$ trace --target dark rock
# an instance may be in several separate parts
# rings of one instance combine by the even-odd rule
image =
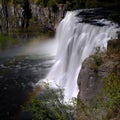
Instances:
[[[77,115],[76,120],[103,120],[107,115],[108,111],[103,108],[105,107],[99,108],[97,108],[98,106],[98,104],[102,104],[103,106],[102,102],[106,101],[107,97],[103,94],[101,103],[98,103],[97,104],[98,97],[101,97],[101,94],[104,86],[103,85],[104,78],[105,78],[112,73],[113,73],[119,77],[120,77],[120,46],[120,39],[115,39],[117,40],[112,40],[108,42],[108,48],[106,53],[103,53],[102,52],[100,60],[101,58],[103,62],[101,64],[97,65],[95,60],[93,56],[90,57],[86,59],[83,63],[78,79],[79,92],[78,97],[77,112],[76,117]],[[119,119],[119,110],[117,115],[115,112],[115,119],[114,118],[110,120],[120,120]],[[83,103],[80,106],[79,101]],[[90,108],[92,107],[93,104],[94,106],[94,108]],[[95,111],[97,110],[100,110],[100,112]],[[119,105],[119,102],[118,103]],[[96,109],[95,107],[96,106]]]
[[[89,100],[96,96],[100,93],[102,85],[102,81],[106,75],[113,71],[116,64],[117,63],[111,62],[113,61],[108,61],[104,63],[100,66],[99,66],[97,74],[94,70],[94,68],[92,68],[92,64],[94,64],[94,61],[92,57],[89,58],[87,58],[83,64],[81,71],[79,75],[78,82],[79,89],[80,91],[78,95],[78,99],[80,99],[84,101],[85,101],[86,104],[88,104]]]

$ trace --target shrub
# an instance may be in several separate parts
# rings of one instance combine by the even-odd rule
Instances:
[[[114,117],[115,117],[116,113],[118,113],[120,110],[120,80],[119,76],[115,75],[117,74],[111,73],[110,74],[106,76],[103,80],[103,88],[100,94],[96,97],[93,97],[90,101],[89,99],[89,103],[91,104],[87,105],[83,102],[84,101],[78,100],[78,104],[81,114],[82,118],[87,119],[89,118],[91,120],[109,120]]]
[[[74,110],[72,106],[70,105],[64,104],[63,99],[63,97],[62,90],[57,90],[57,91],[50,89],[49,88],[48,84],[46,87],[47,91],[45,91],[42,95],[38,96],[34,96],[26,103],[27,104],[23,106],[23,110],[24,110],[32,114],[33,118],[33,119],[42,120],[73,120],[73,114],[74,114],[73,110]]]
[[[50,0],[49,2],[48,0],[48,6],[53,9],[52,10],[55,14],[57,12],[59,8],[58,7],[55,1],[54,0]]]
[[[104,89],[103,90],[105,94],[108,98],[108,102],[107,100],[108,103],[106,104],[109,104],[109,110],[110,108],[113,112],[116,108],[117,110],[118,105],[120,105],[120,79],[116,74],[112,73],[110,74],[106,77],[105,78],[103,81],[104,85]]]
[[[91,68],[95,71],[93,72],[98,72],[98,69],[101,64],[103,64],[102,55],[102,51],[101,53],[99,46],[98,48],[97,46],[96,51],[94,55],[92,55],[92,57],[94,61],[94,62],[91,66]]]

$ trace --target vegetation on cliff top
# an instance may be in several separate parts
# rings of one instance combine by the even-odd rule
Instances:
[[[118,10],[119,8],[120,2],[118,1],[120,0],[32,0],[30,1],[41,5],[45,7],[49,5],[49,3],[60,4],[70,5],[68,6],[72,9],[86,8],[85,7],[89,8],[90,7],[108,7],[113,6],[111,7],[115,6],[114,7],[116,6]]]

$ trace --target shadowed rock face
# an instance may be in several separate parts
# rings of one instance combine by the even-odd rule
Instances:
[[[101,57],[102,61],[103,61],[101,65],[97,66],[93,66],[95,65],[95,61],[93,57],[92,56],[86,59],[83,64],[81,70],[79,74],[78,81],[79,92],[78,95],[78,100],[82,101],[86,106],[91,106],[92,104],[91,100],[94,100],[94,103],[96,103],[96,98],[99,97],[100,94],[102,90],[103,86],[103,82],[104,78],[110,74],[111,73],[115,73],[119,76],[120,75],[119,73],[120,67],[119,62],[120,56],[119,58],[119,53],[116,53],[116,51],[114,49],[118,47],[119,49],[119,40],[115,40],[113,41],[109,41],[108,44],[108,50],[109,52],[112,48],[112,51],[109,57],[104,53]],[[95,120],[97,119],[93,119],[97,116],[98,116],[98,118],[97,120],[103,120],[102,116],[107,114],[103,109],[103,112],[99,116],[96,114],[93,115],[92,112],[90,116],[86,116],[83,112],[83,108],[80,107],[78,103],[77,110],[77,120]],[[116,49],[117,50],[119,51],[120,50]]]
[[[115,63],[111,61],[107,61],[100,66],[99,65],[98,71],[93,70],[97,68],[92,68],[92,66],[94,63],[95,65],[94,60],[92,57],[88,57],[90,58],[87,58],[83,64],[81,71],[79,75],[78,82],[79,90],[80,90],[78,95],[78,99],[84,100],[83,101],[88,105],[90,104],[89,101],[90,100],[95,97],[100,93],[102,86],[102,81],[104,78],[105,77],[111,72],[113,72],[113,71],[115,67],[116,63]]]

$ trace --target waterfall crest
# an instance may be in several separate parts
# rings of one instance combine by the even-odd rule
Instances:
[[[66,16],[65,17],[61,22],[58,27],[55,38],[58,43],[58,49],[55,61],[56,61],[46,78],[47,81],[51,83],[51,86],[59,86],[59,87],[64,89],[65,99],[71,99],[72,97],[76,97],[78,93],[77,80],[81,67],[83,61],[88,57],[95,52],[96,47],[101,47],[107,48],[107,42],[112,38],[116,38],[116,32],[118,29],[114,23],[113,26],[110,22],[103,19],[104,20],[96,20],[96,24],[97,22],[106,24],[103,26],[91,25],[86,23],[82,23],[82,17],[79,16],[78,18],[77,14],[81,11],[75,11],[71,12],[67,12]]]

